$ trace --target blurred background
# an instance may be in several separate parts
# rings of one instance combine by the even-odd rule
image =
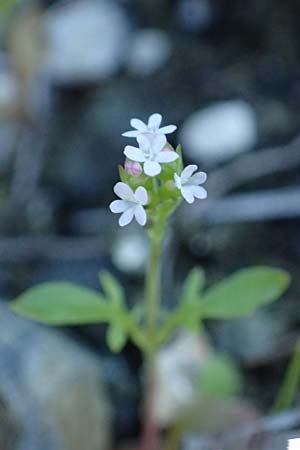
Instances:
[[[179,287],[190,268],[197,264],[206,270],[208,285],[239,268],[255,264],[266,264],[289,270],[293,280],[290,290],[284,298],[249,319],[207,323],[206,338],[181,335],[162,361],[162,392],[168,384],[168,369],[185,354],[184,373],[200,373],[207,356],[216,351],[231,357],[230,366],[219,361],[224,377],[211,388],[222,396],[222,406],[208,402],[213,411],[209,419],[200,416],[193,425],[196,430],[215,431],[269,412],[284,377],[285,370],[299,338],[300,250],[299,226],[300,222],[300,5],[299,1],[261,0],[0,0],[0,297],[0,450],[109,450],[111,444],[134,440],[140,425],[141,356],[130,342],[119,356],[109,354],[105,341],[105,327],[79,327],[51,330],[23,320],[11,314],[5,306],[7,301],[35,283],[51,280],[70,280],[98,289],[98,271],[106,268],[125,284],[129,303],[135,304],[142,295],[143,278],[148,248],[143,231],[133,225],[121,230],[107,206],[114,197],[112,187],[118,179],[117,164],[123,164],[123,147],[130,142],[120,134],[129,129],[130,118],[136,117],[146,121],[152,112],[163,114],[163,125],[176,124],[179,129],[169,138],[173,145],[182,144],[185,163],[195,163],[208,173],[208,200],[186,208],[183,204],[173,219],[165,251],[163,294],[166,307],[175,306]],[[189,395],[182,379],[158,409],[166,411],[158,419],[163,427],[176,422]],[[188,393],[178,400],[175,389]]]

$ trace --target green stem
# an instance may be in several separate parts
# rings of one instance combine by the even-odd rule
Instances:
[[[160,306],[160,267],[161,245],[164,233],[162,227],[154,228],[149,232],[150,242],[150,253],[145,282],[145,314],[146,316],[145,333],[148,343],[147,351],[145,351],[145,377],[144,400],[144,416],[142,441],[141,450],[157,450],[158,444],[158,430],[153,417],[154,378],[155,374],[155,363],[157,348],[157,321],[159,316]]]
[[[149,340],[153,348],[156,338],[156,334],[157,320],[159,311],[160,295],[160,264],[161,244],[161,240],[152,235],[150,238],[150,253],[148,266],[146,276],[145,296],[146,306],[145,310],[146,316],[146,333]]]

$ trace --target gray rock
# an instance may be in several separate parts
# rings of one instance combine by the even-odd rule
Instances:
[[[151,75],[163,67],[167,62],[171,55],[172,47],[171,40],[166,32],[158,29],[144,29],[136,32],[132,39],[128,52],[127,65],[127,70],[132,74],[138,76],[147,76]]]
[[[110,423],[111,417],[110,408],[103,386],[101,366],[93,355],[58,332],[13,315],[5,305],[0,303],[0,446],[1,450],[108,450],[110,438]]]
[[[45,28],[48,46],[45,63],[45,70],[55,82],[70,83],[94,82],[109,77],[117,72],[122,64],[129,34],[129,27],[127,17],[115,2],[103,0],[99,1],[89,0],[79,0],[75,2],[63,2],[58,6],[51,8],[45,18]]]
[[[197,111],[187,118],[182,128],[180,136],[180,141],[184,149],[191,159],[197,162],[205,162],[209,164],[214,164],[228,159],[240,153],[250,149],[257,143],[257,126],[255,114],[250,105],[241,100],[233,100],[214,104],[202,110]]]
[[[178,22],[182,29],[189,32],[196,32],[206,30],[211,24],[213,20],[214,16],[214,11],[213,6],[210,0],[181,0],[178,4],[176,14]]]

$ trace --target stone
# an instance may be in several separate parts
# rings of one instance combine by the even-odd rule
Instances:
[[[154,397],[154,416],[157,423],[161,426],[167,426],[179,419],[183,411],[187,409],[194,401],[196,380],[201,368],[210,354],[211,350],[204,337],[188,332],[181,331],[170,344],[160,350],[157,357],[156,366]]]
[[[132,38],[131,43],[129,47],[127,61],[127,71],[133,75],[140,76],[147,76],[151,75],[166,65],[169,58],[170,58],[172,50],[172,45],[169,36],[164,30],[154,29],[144,29],[137,32],[135,34]]]
[[[149,251],[147,239],[144,235],[136,231],[126,230],[121,230],[116,239],[112,249],[112,261],[117,268],[123,272],[130,274],[142,275],[146,268]]]
[[[182,127],[179,140],[181,143],[186,154],[195,162],[202,162],[211,165],[227,160],[238,154],[246,151],[254,147],[257,142],[257,126],[255,113],[250,105],[242,100],[232,100],[230,101],[216,103],[201,110],[195,112],[187,118]]]
[[[98,1],[88,0],[79,0],[75,2],[66,2],[51,8],[45,16],[44,26],[46,33],[48,47],[45,59],[45,70],[53,80],[59,83],[72,83],[93,82],[111,77],[119,70],[124,57],[129,35],[129,27],[128,20],[124,12],[116,3],[105,0]]]
[[[207,29],[211,24],[214,18],[215,13],[212,4],[210,0],[181,0],[178,4],[176,14],[177,21],[180,27],[185,31],[190,32],[194,32],[203,31]]]
[[[57,331],[28,321],[11,313],[5,304],[0,303],[0,417],[5,419],[0,421],[1,450],[105,450],[109,447],[111,428],[111,411],[103,383],[101,364],[90,352]]]

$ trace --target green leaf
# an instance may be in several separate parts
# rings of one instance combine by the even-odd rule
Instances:
[[[3,15],[5,16],[13,10],[13,8],[17,6],[20,2],[20,0],[1,0],[0,7],[0,13],[1,17]]]
[[[223,354],[219,353],[210,357],[205,363],[200,375],[198,384],[201,394],[205,397],[220,399],[226,399],[238,394],[241,388],[242,381],[240,373],[237,367],[230,358]]]
[[[223,319],[247,316],[251,315],[256,309],[277,299],[287,288],[290,282],[290,277],[288,273],[279,269],[260,266],[250,268],[241,270],[206,291],[199,306],[199,311],[201,318]]]
[[[300,340],[296,345],[291,359],[288,365],[284,379],[282,385],[272,408],[272,412],[281,412],[290,408],[291,408],[293,402],[299,389],[300,377]]]
[[[122,287],[119,283],[109,272],[104,271],[99,274],[100,282],[104,291],[105,295],[110,302],[115,306],[121,308],[124,304],[124,292]]]
[[[96,323],[110,320],[111,315],[111,311],[108,305],[103,301],[103,297],[93,290],[68,282],[53,282],[51,283],[43,283],[27,290],[13,301],[10,305],[13,311],[28,318],[50,325],[69,325],[91,323]]]
[[[127,335],[124,329],[120,323],[114,323],[109,326],[107,333],[107,343],[111,351],[116,353],[122,350],[122,349],[126,343],[127,337]]]
[[[200,321],[197,312],[199,308],[199,301],[201,294],[201,290],[203,289],[205,281],[205,276],[204,271],[200,268],[195,268],[191,270],[186,279],[183,286],[183,291],[180,303],[179,310],[180,312],[178,316],[181,324],[188,329],[193,332],[199,331]]]
[[[197,267],[190,271],[184,283],[183,288],[182,300],[181,302],[190,304],[195,302],[199,300],[200,294],[204,286],[205,280],[205,276],[204,271],[200,268]]]

